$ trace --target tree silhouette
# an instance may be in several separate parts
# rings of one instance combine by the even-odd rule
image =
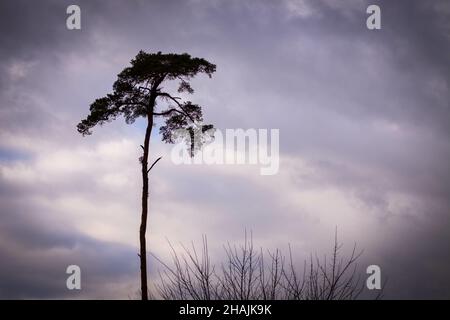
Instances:
[[[150,139],[155,117],[165,117],[165,124],[159,128],[163,141],[167,143],[174,143],[177,138],[174,134],[177,130],[183,129],[189,133],[187,137],[191,156],[195,153],[194,134],[199,134],[198,124],[202,121],[202,111],[201,107],[188,101],[182,102],[180,98],[163,91],[162,84],[168,81],[178,81],[178,92],[192,94],[194,91],[190,84],[190,80],[199,73],[205,73],[210,77],[216,71],[216,66],[201,58],[193,58],[188,53],[177,54],[147,53],[141,50],[132,61],[130,66],[122,71],[113,85],[113,93],[107,95],[94,101],[90,106],[90,114],[77,125],[78,132],[84,136],[92,133],[91,129],[98,124],[112,121],[122,114],[128,124],[133,123],[136,118],[143,117],[147,119],[147,125],[144,142],[141,146],[143,150],[141,161],[143,186],[142,191],[142,207],[140,231],[140,252],[141,292],[143,300],[148,300],[146,250],[146,236],[148,208],[148,176],[150,171],[160,158],[154,161],[150,167],[148,164]],[[167,109],[159,111],[155,110],[159,102],[163,102]],[[200,134],[204,133],[209,129],[213,129],[212,125],[201,126]]]

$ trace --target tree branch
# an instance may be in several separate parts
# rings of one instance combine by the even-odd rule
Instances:
[[[160,158],[156,159],[147,171],[148,174],[150,171],[154,166],[162,157],[158,157]]]
[[[194,124],[195,122],[195,121],[184,109],[182,105],[177,99],[182,99],[179,97],[174,97],[169,94],[165,92],[161,92],[157,94],[159,95],[157,96],[162,96],[167,98],[175,102],[178,106],[183,112],[178,111],[180,110],[175,109],[171,109],[171,111],[176,111],[181,113],[188,117]]]
[[[161,92],[157,94],[159,95],[157,96],[162,96],[167,98],[173,101],[181,108],[182,106],[180,102],[176,100],[178,99],[182,99],[179,97],[174,97],[169,94],[165,92]]]
[[[137,89],[142,90],[140,89],[145,90],[152,91],[148,88],[143,86],[139,86],[139,88]]]
[[[155,115],[160,116],[164,116],[170,114],[172,112],[177,112],[182,114],[186,116],[186,114],[179,110],[174,108],[172,108],[170,109],[160,113],[156,112],[152,113]]]

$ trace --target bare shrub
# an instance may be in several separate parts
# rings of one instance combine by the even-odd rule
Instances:
[[[228,244],[224,247],[226,260],[218,267],[211,263],[206,235],[202,239],[202,245],[200,255],[194,244],[189,248],[182,246],[182,252],[178,254],[170,243],[172,263],[168,264],[153,255],[161,264],[163,269],[159,271],[159,279],[155,285],[157,296],[169,300],[321,300],[349,300],[358,298],[364,287],[358,274],[358,266],[357,261],[362,253],[354,246],[350,254],[345,258],[341,257],[340,251],[342,247],[336,235],[331,257],[324,256],[322,260],[312,254],[309,260],[305,261],[301,270],[294,264],[291,246],[286,257],[279,249],[272,251],[255,250],[252,239],[245,234],[245,240],[243,244],[238,246]]]

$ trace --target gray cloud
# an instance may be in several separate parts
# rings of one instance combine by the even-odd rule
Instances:
[[[369,31],[365,27],[367,1],[290,0],[282,1],[82,1],[82,31],[65,30],[65,9],[70,1],[1,1],[0,72],[0,189],[1,195],[0,296],[7,298],[35,298],[76,297],[62,288],[65,265],[76,259],[87,269],[88,287],[83,296],[100,298],[133,295],[136,283],[139,181],[138,162],[142,123],[127,127],[121,119],[97,129],[92,137],[82,138],[75,132],[75,124],[87,114],[89,102],[109,91],[116,75],[139,50],[185,52],[206,58],[219,65],[213,80],[196,78],[194,100],[205,106],[205,117],[220,128],[280,128],[281,173],[273,177],[258,177],[256,168],[173,166],[169,159],[170,149],[153,140],[154,156],[165,155],[152,175],[150,242],[156,254],[167,255],[165,236],[174,241],[198,239],[201,233],[207,233],[217,253],[224,242],[241,239],[244,228],[253,229],[256,242],[266,246],[283,246],[289,242],[298,248],[300,258],[312,251],[327,252],[337,224],[347,245],[355,241],[366,249],[363,263],[378,263],[389,276],[388,298],[448,298],[450,279],[445,271],[449,266],[449,143],[449,7],[447,1],[374,1],[382,7],[382,31]]]
[[[42,298],[46,299],[65,298],[83,299],[90,298],[126,298],[114,291],[114,287],[120,288],[123,283],[127,283],[127,288],[131,298],[137,293],[138,283],[129,276],[136,276],[137,256],[134,248],[117,243],[110,243],[93,239],[65,226],[57,225],[36,220],[42,217],[42,213],[35,214],[31,212],[37,208],[21,208],[17,205],[14,212],[9,212],[7,208],[2,207],[2,222],[0,242],[0,253],[2,260],[0,267],[0,299],[31,299]],[[67,267],[73,264],[81,267],[82,291],[71,291],[66,288],[66,280],[68,276],[65,272]]]

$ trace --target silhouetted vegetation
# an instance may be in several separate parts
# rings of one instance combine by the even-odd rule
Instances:
[[[183,253],[177,253],[173,246],[169,243],[172,254],[172,263],[167,263],[154,256],[162,264],[162,269],[159,273],[159,281],[156,285],[156,296],[167,300],[221,300],[225,299],[232,300],[346,300],[358,298],[364,288],[364,283],[358,274],[358,266],[357,262],[363,251],[357,251],[356,245],[346,258],[341,257],[341,247],[336,236],[331,256],[321,259],[311,256],[309,260],[304,262],[303,268],[299,268],[294,263],[291,246],[286,257],[280,250],[271,251],[255,250],[251,237],[246,236],[243,244],[239,246],[227,244],[224,248],[227,259],[219,266],[213,264],[209,255],[207,238],[204,236],[200,255],[194,245],[190,248],[183,246]]]

